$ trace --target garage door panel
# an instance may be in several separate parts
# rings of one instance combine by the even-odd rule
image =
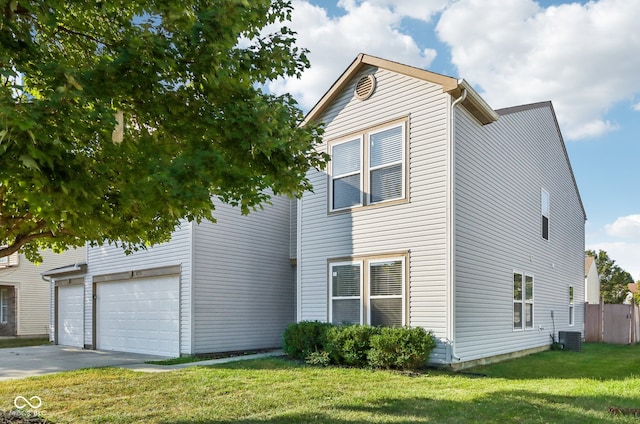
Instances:
[[[57,343],[60,345],[80,347],[84,347],[84,310],[83,306],[84,300],[84,287],[80,285],[72,286],[61,286],[57,288],[58,292],[58,296],[56,308],[57,318]]]
[[[167,356],[179,356],[179,277],[172,277],[157,277],[146,279],[139,279],[116,282],[100,283],[97,287],[97,349],[113,350]]]

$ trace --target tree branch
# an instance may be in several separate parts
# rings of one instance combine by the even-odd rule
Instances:
[[[57,30],[76,36],[85,38],[95,42],[96,43],[104,45],[110,47],[112,47],[112,45],[104,41],[85,33],[84,33],[67,28],[61,25],[57,25]]]
[[[29,220],[33,219],[33,215],[28,212],[26,214],[20,217],[16,218],[12,217],[7,218],[1,217],[0,222],[4,226],[8,223],[14,218],[10,228],[5,232],[10,234],[15,231],[23,224]],[[37,224],[35,229],[40,229]]]
[[[65,230],[61,230],[56,233],[50,230],[49,231],[32,233],[27,234],[23,234],[16,237],[14,243],[4,248],[0,248],[0,257],[5,257],[17,252],[22,246],[33,241],[45,238],[56,238],[57,235],[66,235],[70,236],[74,235],[70,232]],[[46,222],[42,221],[38,221],[38,228],[34,228],[34,232],[46,226]]]

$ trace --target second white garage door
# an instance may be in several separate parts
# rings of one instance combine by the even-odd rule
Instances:
[[[97,284],[96,314],[97,348],[99,349],[177,357],[179,353],[179,276],[164,276],[158,277],[101,283]]]

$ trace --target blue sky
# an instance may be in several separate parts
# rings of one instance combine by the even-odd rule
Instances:
[[[311,108],[360,52],[468,80],[494,109],[546,100],[553,101],[588,218],[586,229],[586,248],[606,251],[623,268],[631,273],[636,281],[640,278],[640,174],[637,167],[640,156],[640,38],[637,26],[640,21],[640,0],[603,0],[587,2],[511,0],[293,0],[294,10],[291,26],[297,32],[298,44],[310,50],[311,67],[299,80],[287,79],[274,82],[269,88],[274,92],[291,92],[305,111]]]

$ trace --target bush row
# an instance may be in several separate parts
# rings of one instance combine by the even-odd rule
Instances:
[[[396,328],[355,325],[343,325],[337,326],[332,324],[314,321],[303,321],[288,326],[283,335],[283,350],[290,358],[306,360],[309,364],[320,365],[327,365],[332,364],[359,367],[369,367],[406,370],[413,369],[418,369],[424,366],[436,344],[432,334],[421,328]]]

